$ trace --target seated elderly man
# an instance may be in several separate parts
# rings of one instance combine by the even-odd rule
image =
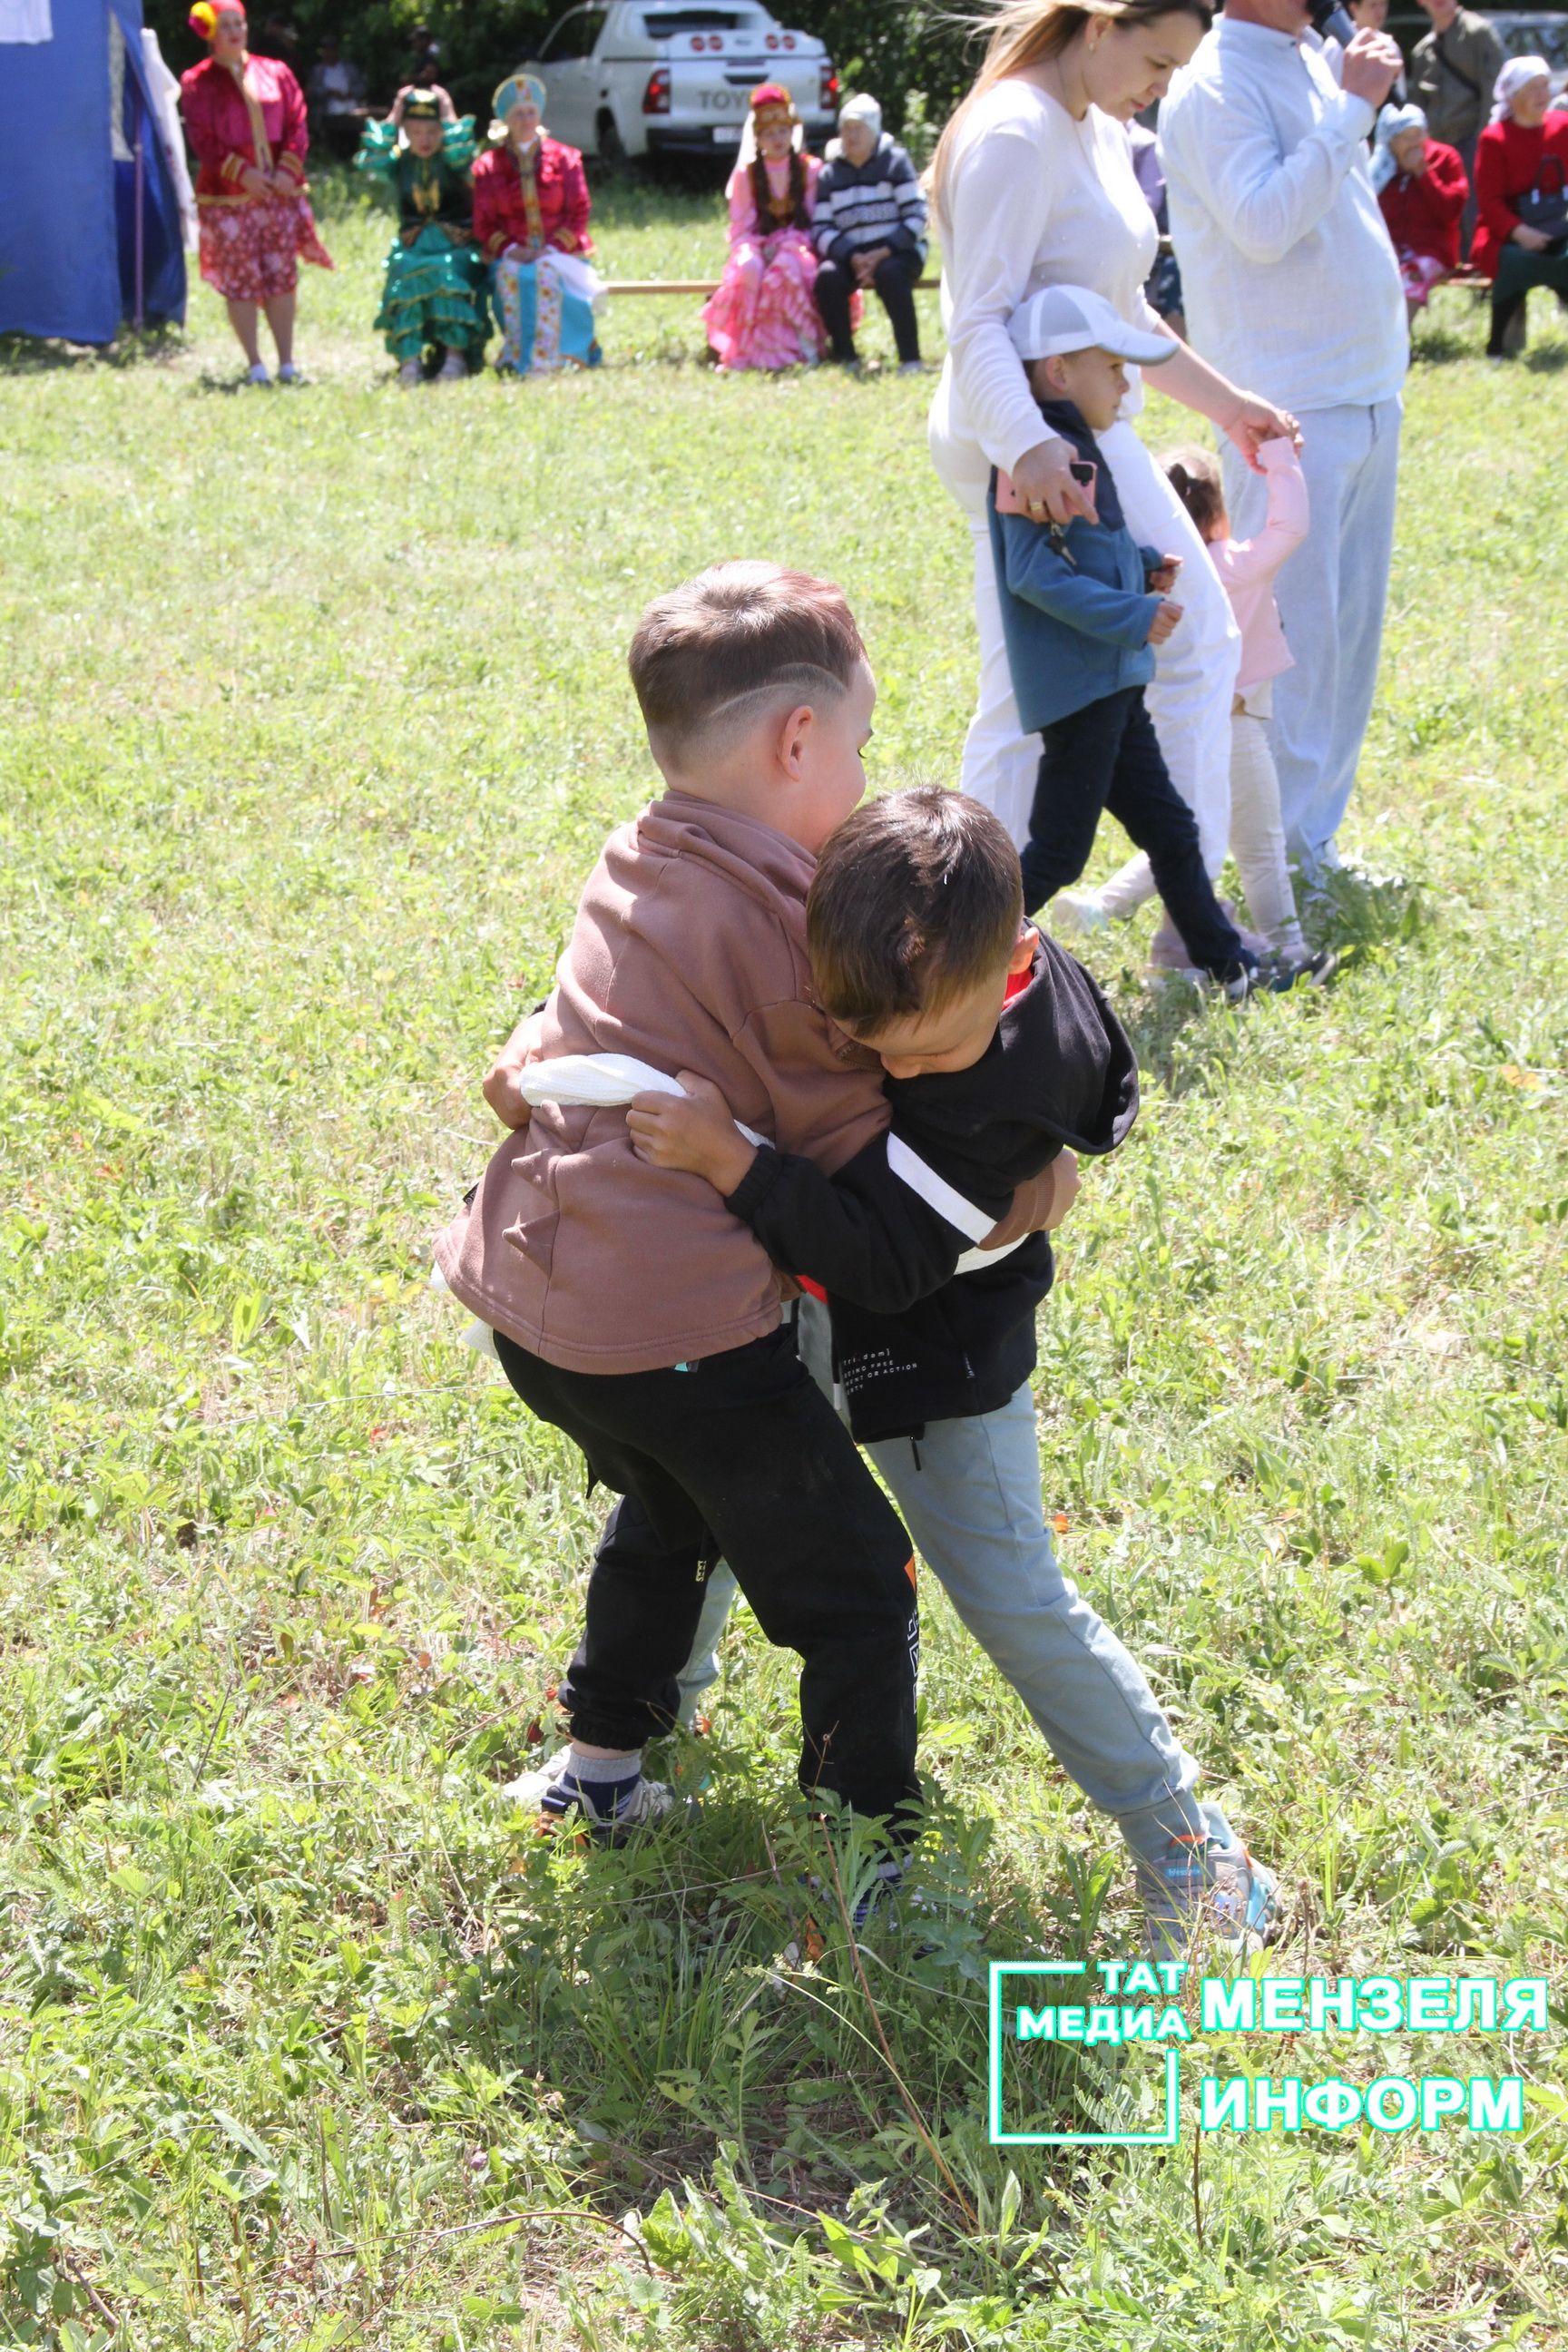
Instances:
[[[881,110],[876,100],[861,94],[848,100],[839,113],[839,140],[830,142],[816,185],[812,235],[820,259],[814,296],[837,362],[856,364],[850,303],[856,292],[874,289],[888,312],[902,372],[917,372],[921,365],[913,292],[926,256],[927,205],[910,156],[882,128]]]

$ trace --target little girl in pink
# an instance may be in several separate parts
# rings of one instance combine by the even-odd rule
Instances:
[[[730,254],[720,284],[702,310],[709,343],[721,370],[760,369],[776,371],[819,359],[827,338],[813,297],[818,261],[809,233],[821,162],[795,144],[799,122],[790,93],[779,84],[765,83],[751,93],[751,135],[728,184]]]
[[[1281,980],[1326,977],[1331,959],[1310,950],[1300,926],[1287,859],[1278,778],[1268,738],[1272,679],[1293,665],[1273,594],[1274,578],[1309,531],[1310,511],[1306,483],[1292,442],[1283,438],[1262,444],[1258,457],[1268,481],[1267,516],[1258,537],[1240,544],[1232,539],[1218,463],[1211,452],[1196,446],[1180,449],[1163,460],[1163,469],[1208,550],[1242,635],[1242,650],[1232,710],[1230,849],[1243,881],[1249,920],[1276,953]]]

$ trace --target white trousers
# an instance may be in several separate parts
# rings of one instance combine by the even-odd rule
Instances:
[[[1394,533],[1402,401],[1398,397],[1369,406],[1349,405],[1313,411],[1302,418],[1301,464],[1310,499],[1311,529],[1279,572],[1275,593],[1295,667],[1275,680],[1272,738],[1288,849],[1308,874],[1332,858],[1332,845],[1351,796],[1375,689]],[[1235,537],[1243,541],[1262,526],[1267,488],[1228,446],[1224,454],[1226,497]]]
[[[1249,707],[1235,712],[1232,719],[1231,845],[1242,880],[1249,923],[1284,953],[1300,953],[1304,948],[1288,864],[1278,781],[1267,724],[1270,697],[1266,685],[1247,698]]]
[[[1184,620],[1157,653],[1156,677],[1146,696],[1172,780],[1197,815],[1206,858],[1211,835],[1218,834],[1213,872],[1224,857],[1229,818],[1230,709],[1239,652],[1239,635],[1217,576],[1176,494],[1130,423],[1119,423],[1097,439],[1120,496],[1126,521],[1136,541],[1184,559],[1173,597],[1184,606]],[[1040,748],[1038,736],[1022,734],[1005,651],[986,509],[987,467],[972,443],[950,441],[934,428],[931,446],[938,474],[966,516],[973,540],[974,606],[981,656],[980,692],[964,745],[961,788],[995,811],[1021,847],[1026,837]]]

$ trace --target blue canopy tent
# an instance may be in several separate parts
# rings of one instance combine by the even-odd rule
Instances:
[[[123,322],[184,320],[185,276],[178,194],[160,132],[142,38],[141,0],[0,0],[0,331],[98,344],[112,341]]]

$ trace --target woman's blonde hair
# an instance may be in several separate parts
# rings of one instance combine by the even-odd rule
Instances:
[[[1193,16],[1207,31],[1214,13],[1206,0],[997,0],[987,15],[970,20],[976,34],[989,33],[985,57],[973,86],[944,127],[930,172],[929,184],[939,222],[957,132],[974,102],[997,81],[1058,56],[1085,28],[1092,16],[1126,27],[1150,24],[1173,14]]]

